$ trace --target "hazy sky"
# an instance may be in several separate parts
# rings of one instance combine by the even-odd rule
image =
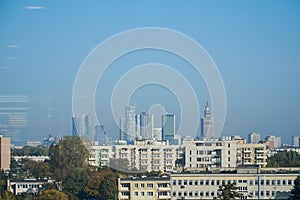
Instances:
[[[126,2],[89,0],[82,1],[26,0],[1,0],[0,8],[0,95],[28,95],[30,100],[29,107],[29,126],[22,136],[24,140],[30,138],[39,139],[50,134],[71,134],[72,98],[72,91],[76,73],[84,59],[95,46],[112,35],[130,29],[144,27],[161,27],[177,30],[193,38],[206,49],[218,67],[223,78],[227,96],[227,115],[222,135],[238,134],[245,137],[251,131],[259,132],[264,136],[271,134],[282,136],[285,143],[291,143],[291,135],[300,135],[300,36],[300,1],[191,1],[187,2],[181,1],[137,1]],[[107,72],[98,88],[100,92],[96,94],[96,102],[97,112],[102,119],[107,131],[114,136],[118,134],[118,130],[114,123],[109,109],[111,92],[117,80],[134,66],[148,62],[155,62],[167,64],[177,69],[191,82],[203,109],[207,96],[207,89],[201,77],[197,77],[182,59],[165,52],[147,50],[127,55],[115,62]],[[156,85],[142,87],[133,96],[131,102],[136,104],[138,111],[148,110],[151,105],[156,103],[167,106],[169,111],[179,115],[180,111],[176,98],[167,90]],[[52,118],[47,118],[50,111]]]

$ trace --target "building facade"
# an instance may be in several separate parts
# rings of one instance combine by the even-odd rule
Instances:
[[[3,170],[10,170],[10,166],[11,158],[10,159],[11,153],[11,142],[9,137],[3,137],[3,135],[0,135],[0,169]]]
[[[257,144],[260,142],[261,136],[260,134],[255,132],[251,132],[250,134],[249,132],[248,139],[248,143]]]
[[[110,159],[113,157],[112,146],[91,146],[89,149],[89,153],[90,153],[88,162],[91,166],[102,167],[108,167],[110,163]]]
[[[171,196],[170,187],[170,178],[168,177],[131,177],[129,178],[119,178],[118,181],[118,199],[121,200],[141,200],[139,199],[148,200],[170,200]]]
[[[266,148],[266,144],[245,144],[239,143],[237,147],[237,165],[258,165],[261,167],[266,167],[267,165],[267,159]]]
[[[114,148],[115,153],[114,158],[117,159],[126,159],[129,164],[128,169],[132,170],[134,169],[142,171],[172,171],[177,166],[176,161],[182,158],[183,151],[180,145],[169,145],[167,141],[145,140],[136,140],[133,145],[115,145]]]
[[[299,147],[300,141],[300,136],[294,136],[292,137],[293,141],[293,144],[291,144],[295,147]]]
[[[192,140],[188,140],[184,139],[182,145],[184,149],[185,155],[185,168],[189,169],[193,169],[218,168],[232,168],[236,167],[237,159],[236,154],[237,156],[237,141],[232,140],[210,139]]]
[[[174,142],[176,125],[175,124],[175,115],[173,114],[162,115],[162,139],[165,140],[170,141],[168,142],[172,144]]]
[[[171,174],[170,180],[171,186],[171,200],[184,199],[190,199],[188,200],[197,199],[218,199],[218,189],[220,185],[231,183],[235,183],[238,188],[237,191],[243,195],[243,199],[275,199],[277,192],[289,192],[293,187],[293,182],[296,178],[299,173],[284,173],[278,174],[270,173],[248,172],[252,170],[246,170],[239,172],[239,169],[237,173],[215,173],[179,174]]]

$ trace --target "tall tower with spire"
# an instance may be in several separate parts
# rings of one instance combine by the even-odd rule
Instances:
[[[204,117],[202,118],[201,119],[201,136],[204,138],[214,138],[214,122],[211,115],[211,111],[207,100],[205,107],[204,113]]]

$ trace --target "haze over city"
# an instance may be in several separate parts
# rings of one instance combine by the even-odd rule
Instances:
[[[139,2],[120,2],[116,4],[110,2],[90,1],[79,1],[75,4],[71,1],[56,2],[52,1],[11,1],[0,2],[0,100],[2,113],[16,106],[27,114],[21,122],[24,127],[20,135],[20,143],[29,140],[40,140],[49,134],[56,135],[71,135],[72,101],[73,85],[79,68],[87,56],[97,45],[113,35],[130,29],[148,27],[160,27],[178,31],[192,38],[204,48],[218,67],[225,86],[227,101],[227,112],[222,136],[238,134],[244,137],[252,131],[261,133],[264,137],[270,134],[282,137],[282,142],[291,144],[292,136],[300,134],[299,120],[300,116],[300,82],[299,77],[300,53],[300,3],[296,1],[280,1],[275,4],[271,1],[255,1],[247,2],[231,1],[220,3],[215,1],[186,3],[169,1]],[[113,118],[111,110],[111,96],[115,85],[124,74],[138,65],[151,62],[166,64],[177,70],[190,82],[200,104],[199,108],[202,117],[205,104],[210,95],[204,81],[186,61],[176,55],[162,51],[149,49],[129,53],[114,61],[102,77],[98,85],[96,96],[96,105],[97,114],[108,133],[116,139],[119,134],[119,129]],[[169,111],[177,116],[181,115],[178,99],[166,88],[153,84],[139,88],[130,99],[130,103],[136,105],[138,112],[149,111],[152,105],[157,104],[167,107]],[[180,117],[176,117],[176,125],[181,121]],[[214,111],[212,104],[212,116]]]

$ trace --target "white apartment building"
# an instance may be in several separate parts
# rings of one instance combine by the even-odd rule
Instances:
[[[299,170],[297,173],[276,173],[268,172],[260,173],[258,169],[249,169],[245,168],[241,170],[238,169],[236,173],[213,173],[209,172],[195,173],[187,173],[171,174],[170,178],[171,188],[171,200],[184,199],[190,199],[188,200],[197,199],[218,199],[218,189],[222,184],[235,183],[238,188],[238,192],[242,194],[244,199],[275,199],[278,192],[289,192],[293,187],[293,182],[299,174]]]
[[[240,143],[238,144],[237,157],[237,165],[258,165],[261,167],[266,167],[267,165],[267,159],[266,144],[244,144]]]
[[[172,171],[176,166],[176,160],[181,159],[183,153],[182,149],[180,145],[169,145],[167,141],[143,140],[135,140],[133,145],[115,145],[114,148],[115,154],[114,159],[124,159],[128,160],[129,164],[129,170],[134,169],[142,171]]]
[[[88,163],[92,166],[103,167],[109,166],[110,159],[113,158],[112,146],[91,146],[89,149],[90,154],[89,157]]]
[[[236,168],[237,158],[237,145],[238,141],[232,140],[228,138],[223,140],[219,139],[211,139],[193,140],[190,138],[184,138],[182,144],[185,154],[185,169],[193,169],[218,168]]]

